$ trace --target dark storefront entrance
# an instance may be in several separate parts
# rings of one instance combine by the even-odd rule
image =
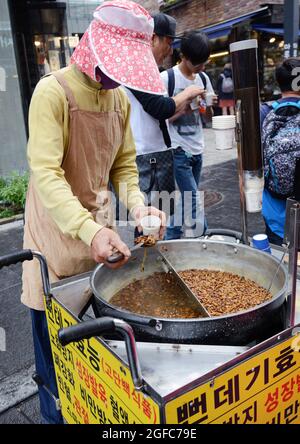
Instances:
[[[28,109],[32,93],[39,79],[50,71],[54,71],[68,64],[70,55],[66,15],[66,3],[53,1],[38,1],[8,0],[11,21],[11,25],[14,37],[14,44],[20,84],[25,121],[27,122]]]

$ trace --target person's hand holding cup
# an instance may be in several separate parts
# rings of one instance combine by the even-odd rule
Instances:
[[[206,106],[209,107],[216,106],[218,102],[218,96],[213,92],[206,92],[205,95]]]

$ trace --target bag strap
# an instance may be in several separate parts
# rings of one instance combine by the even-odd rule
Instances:
[[[167,70],[168,78],[168,93],[169,97],[172,97],[174,92],[175,86],[175,76],[173,68],[171,68]]]
[[[275,112],[276,112],[281,109],[287,107],[295,107],[299,109],[300,112],[300,99],[298,102],[294,102],[290,101],[282,102],[281,103],[277,101],[272,104],[272,107]]]
[[[174,92],[175,86],[175,76],[173,68],[171,68],[167,70],[168,78],[168,93],[169,97],[172,97]],[[199,71],[199,75],[202,81],[205,90],[207,87],[207,79],[204,73],[200,72]]]
[[[202,82],[205,90],[207,87],[207,80],[205,74],[201,72],[199,72],[199,75],[202,81]]]

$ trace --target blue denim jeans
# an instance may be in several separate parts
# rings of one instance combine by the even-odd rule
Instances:
[[[181,203],[176,207],[174,216],[170,217],[170,223],[166,230],[165,240],[180,239],[183,233],[183,223],[189,219],[196,221],[199,214],[200,214],[199,209],[200,204],[199,199],[199,193],[198,188],[200,180],[202,165],[202,154],[198,155],[192,155],[184,151],[182,148],[178,147],[174,152],[174,171],[175,177],[181,196]],[[203,234],[203,223],[199,223],[201,233],[198,233],[197,237]],[[189,227],[197,232],[197,221],[194,225]],[[185,195],[183,194],[186,192],[190,192]]]
[[[42,379],[44,383],[58,399],[58,393],[52,356],[49,336],[45,312],[31,309],[32,328],[35,357],[36,372]],[[39,394],[41,417],[41,422],[44,424],[63,424],[63,418],[60,411],[56,411],[55,403],[54,401],[44,388],[39,386]]]

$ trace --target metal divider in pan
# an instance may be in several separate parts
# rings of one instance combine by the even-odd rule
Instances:
[[[212,317],[197,297],[190,288],[184,281],[177,272],[171,263],[158,247],[156,248],[160,255],[162,261],[166,266],[169,271],[173,276],[176,280],[177,282],[189,299],[193,304],[197,310],[198,310],[202,317]]]

